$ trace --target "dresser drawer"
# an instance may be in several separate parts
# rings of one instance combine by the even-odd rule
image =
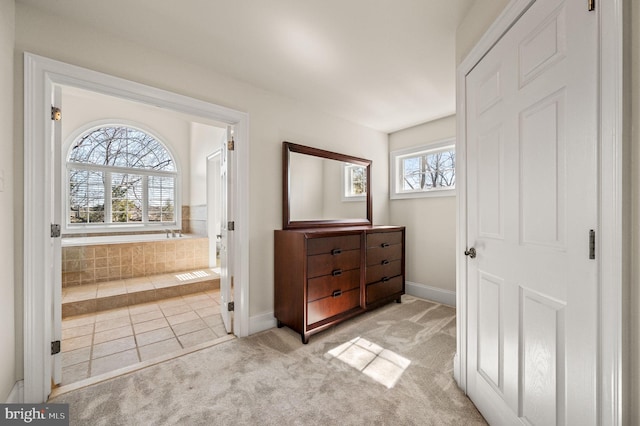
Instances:
[[[359,288],[360,284],[360,269],[353,269],[336,276],[332,275],[326,275],[310,279],[308,281],[307,300],[310,302],[322,298],[330,296],[337,291],[342,291],[343,293],[349,290]]]
[[[347,291],[336,297],[329,296],[309,303],[307,305],[307,324],[310,325],[339,314],[343,313],[360,306],[360,289],[358,288]]]
[[[366,252],[366,263],[368,266],[379,265],[386,261],[389,262],[396,260],[400,260],[402,257],[402,244],[394,244],[388,246],[382,247],[380,246],[376,247],[368,248]]]
[[[366,286],[366,303],[369,304],[401,292],[403,292],[403,276],[397,276],[386,281],[380,281]]]
[[[367,266],[366,271],[366,283],[368,284],[376,282],[381,280],[386,277],[389,278],[397,276],[402,274],[402,266],[400,260],[396,260],[385,264],[381,264],[373,266]]]
[[[395,231],[393,232],[383,232],[373,233],[367,234],[366,241],[366,248],[379,247],[383,247],[402,243],[402,231]]]
[[[307,274],[308,278],[311,278],[324,275],[330,275],[336,271],[342,271],[343,273],[348,270],[359,268],[361,263],[361,250],[348,250],[333,254],[321,254],[310,256],[308,256],[308,269]]]
[[[307,255],[327,254],[336,253],[340,251],[357,250],[361,248],[360,235],[344,235],[344,236],[313,238],[307,239]]]

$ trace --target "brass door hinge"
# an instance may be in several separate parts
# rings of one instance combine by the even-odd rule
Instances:
[[[57,107],[52,106],[51,109],[51,120],[58,121],[62,120],[61,119],[61,109]]]

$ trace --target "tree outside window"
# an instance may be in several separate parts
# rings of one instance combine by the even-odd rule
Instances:
[[[455,151],[450,148],[441,151],[421,153],[418,155],[406,157],[401,159],[402,169],[402,191],[422,191],[440,188],[450,188],[455,186]]]

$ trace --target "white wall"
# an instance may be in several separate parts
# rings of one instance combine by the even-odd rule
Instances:
[[[456,196],[443,196],[392,200],[390,204],[390,213],[391,223],[406,226],[406,280],[411,282],[428,286],[454,293],[456,289],[455,273],[456,217]],[[456,116],[448,117],[396,132],[390,135],[390,151],[419,146],[456,136]]]
[[[191,124],[190,149],[190,155],[189,168],[184,171],[189,174],[190,188],[188,202],[183,199],[183,205],[203,205],[207,204],[207,157],[220,149],[222,143],[226,138],[226,128],[222,128],[195,122]]]
[[[26,51],[239,110],[248,112],[250,116],[250,159],[249,182],[250,189],[249,246],[250,259],[249,306],[250,316],[255,317],[273,312],[273,229],[281,229],[281,144],[284,140],[374,160],[372,186],[373,184],[374,223],[389,224],[387,179],[388,173],[388,139],[387,135],[312,109],[305,105],[267,92],[166,55],[105,33],[101,33],[81,22],[72,22],[63,17],[49,16],[30,6],[19,3],[16,7],[16,44],[15,87],[16,93],[22,93],[23,79],[22,53]],[[22,98],[17,96],[14,103],[16,113],[15,140],[22,141]],[[15,174],[23,175],[22,142],[16,145]],[[22,252],[22,217],[16,217],[15,227],[17,235],[16,251]],[[23,190],[21,180],[16,187],[16,201],[22,205]],[[22,270],[22,257],[16,259],[16,268]],[[22,291],[21,276],[15,287]],[[51,34],[56,34],[56,43],[51,43]],[[22,359],[22,352],[20,347],[17,355]],[[22,318],[22,304],[18,314]]]
[[[16,347],[15,343],[16,329],[14,322],[14,303],[19,300],[14,299],[14,227],[12,226],[14,214],[14,173],[19,172],[13,168],[13,108],[14,86],[13,78],[14,15],[14,0],[0,0],[0,130],[0,192],[0,223],[4,224],[1,234],[0,243],[0,270],[2,274],[0,281],[0,321],[0,341],[2,345],[0,352],[0,402],[5,402],[11,391],[16,379]]]

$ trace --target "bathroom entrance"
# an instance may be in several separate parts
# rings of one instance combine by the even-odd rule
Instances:
[[[180,351],[195,350],[212,341],[229,338],[220,314],[227,311],[231,296],[222,296],[230,287],[220,275],[210,258],[208,235],[206,205],[202,216],[202,205],[192,201],[192,194],[206,193],[206,157],[226,142],[229,123],[236,128],[235,140],[246,142],[246,116],[224,108],[28,54],[25,67],[26,103],[25,126],[34,130],[25,132],[25,171],[33,191],[24,202],[32,214],[25,218],[25,295],[26,310],[25,323],[33,332],[25,336],[25,400],[46,400],[51,390],[51,377],[55,383],[65,383],[63,366],[67,368],[67,377],[82,379],[79,371],[97,379],[104,378],[108,365],[135,369],[134,361],[150,362],[174,356]],[[174,227],[135,226],[115,231],[86,226],[80,231],[65,226],[68,176],[64,165],[71,141],[86,127],[110,126],[115,122],[146,131],[169,143],[172,157],[184,172],[175,181],[178,188],[172,207],[175,217],[162,222],[173,222]],[[244,265],[235,262],[234,244],[225,244],[230,250],[227,268],[229,280],[235,277],[237,294],[246,290]],[[50,95],[54,105],[61,105],[62,120],[49,123],[35,105],[46,101]],[[64,251],[60,239],[31,232],[39,223],[61,223],[65,244]],[[201,156],[196,138],[198,126],[210,126],[219,137],[208,140],[208,152]],[[102,107],[110,112],[101,118],[81,119],[74,113],[73,96],[77,98],[76,110],[83,112],[97,110],[96,97],[104,98]],[[50,364],[38,341],[61,341],[61,351],[53,356]],[[242,211],[235,206],[246,202],[246,188],[238,185],[228,192],[235,195],[228,209]],[[245,306],[237,304],[236,334],[243,335]],[[245,154],[239,149],[231,159],[239,165],[232,170],[238,173],[246,167]],[[146,120],[154,114],[163,115],[158,126]],[[145,110],[133,120],[126,108]],[[192,157],[202,159],[201,165],[191,167]],[[198,166],[204,171],[204,180],[196,176]],[[42,141],[51,142],[51,150],[41,146]],[[245,233],[236,233],[232,238],[245,239]],[[51,139],[30,136],[52,134]],[[51,209],[33,208],[50,203]],[[205,182],[205,189],[193,186]],[[39,166],[37,161],[45,161],[46,167]],[[63,330],[63,313],[67,321]],[[125,199],[123,206],[134,201]],[[159,130],[165,122],[171,124]]]
[[[57,91],[64,111],[59,126],[61,157],[61,219],[62,239],[61,262],[62,328],[60,376],[56,383],[66,385],[212,342],[228,336],[220,306],[221,267],[220,258],[222,236],[221,217],[225,216],[226,182],[221,179],[220,159],[231,129],[220,123],[68,86],[60,86]],[[208,156],[217,154],[219,170],[209,170]],[[114,110],[119,118],[111,118]]]

